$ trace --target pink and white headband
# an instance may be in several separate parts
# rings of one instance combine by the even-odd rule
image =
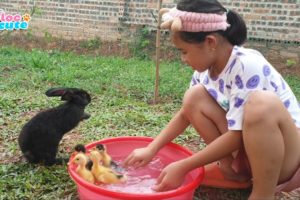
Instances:
[[[178,10],[175,8],[170,9],[164,8],[159,11],[160,15],[162,15],[162,19],[163,23],[159,26],[165,29],[169,29],[176,32],[176,31],[197,32],[208,32],[220,30],[225,30],[231,25],[227,23],[227,18],[226,13],[222,14],[201,13],[182,11]]]

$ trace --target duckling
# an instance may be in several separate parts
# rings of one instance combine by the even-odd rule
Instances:
[[[75,151],[78,153],[82,152],[85,156],[86,154],[86,149],[84,145],[82,144],[77,144],[75,147]],[[86,156],[87,159],[86,168],[91,171],[91,170],[93,163],[89,158],[90,157]]]
[[[107,153],[106,148],[106,146],[102,144],[97,144],[96,146],[96,150],[98,150],[102,157],[102,161],[104,166],[107,167],[112,167],[110,166],[118,167],[116,163],[112,160],[111,156]]]
[[[102,157],[100,153],[96,150],[92,150],[89,155],[91,160],[93,161],[92,171],[91,169],[91,171],[95,178],[99,181],[106,184],[120,183],[126,181],[126,176],[119,174],[118,174],[111,169],[103,166],[99,163],[102,159]]]
[[[75,151],[79,152],[77,153],[81,152],[85,154],[86,153],[86,149],[84,145],[82,144],[77,144],[74,149],[75,149]]]
[[[79,175],[81,177],[85,180],[91,183],[94,183],[95,181],[95,179],[92,173],[92,172],[87,169],[86,170],[87,159],[86,155],[81,152],[80,152],[73,158],[72,162],[78,165],[76,169],[76,171]]]

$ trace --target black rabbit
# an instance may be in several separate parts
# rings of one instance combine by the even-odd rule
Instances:
[[[57,152],[59,143],[65,133],[76,127],[81,120],[87,119],[91,116],[84,112],[85,107],[90,103],[91,99],[90,95],[85,90],[74,88],[51,88],[45,94],[50,97],[55,96],[61,96],[61,100],[67,101],[65,103],[53,108],[40,112],[24,125],[19,136],[18,140],[20,148],[28,162],[35,163],[44,162],[44,164],[48,166],[61,163],[62,159],[56,159]]]

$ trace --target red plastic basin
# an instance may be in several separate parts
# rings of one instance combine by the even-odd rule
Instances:
[[[75,164],[69,163],[68,167],[68,171],[71,177],[76,184],[80,200],[150,200],[156,199],[161,200],[192,200],[195,190],[199,185],[203,179],[204,175],[204,169],[205,168],[201,167],[190,172],[186,177],[186,181],[177,189],[169,191],[164,192],[148,193],[143,194],[139,193],[128,193],[109,190],[101,187],[101,186],[89,183],[84,180],[75,172],[76,166]],[[108,152],[112,157],[125,157],[135,149],[147,146],[153,139],[148,137],[130,137],[121,137],[104,139],[87,145],[86,146],[87,149],[91,149],[99,143],[105,144]],[[193,154],[192,152],[185,148],[179,145],[172,143],[170,143],[167,145],[158,152],[157,156],[164,159],[167,163],[166,164],[185,158]],[[74,156],[73,154],[70,158],[70,161]]]

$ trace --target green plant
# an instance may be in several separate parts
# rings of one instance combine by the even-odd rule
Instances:
[[[286,63],[287,67],[292,67],[296,65],[297,63],[295,60],[291,59],[287,59]]]
[[[137,29],[138,30],[134,33],[132,42],[129,45],[130,52],[136,57],[140,58],[141,59],[150,59],[155,49],[155,36],[146,25],[142,27]]]
[[[44,31],[44,39],[48,42],[52,42],[53,41],[53,37],[52,34],[47,31]]]
[[[35,0],[32,0],[32,4],[33,4],[32,8],[30,9],[30,13],[31,17],[34,16],[41,16],[43,13],[42,9],[37,6],[36,7]]]
[[[31,28],[29,28],[28,30],[27,28],[26,35],[25,36],[26,40],[32,40],[34,37],[33,32]]]
[[[81,41],[80,43],[80,47],[85,48],[91,50],[98,49],[100,47],[101,43],[101,39],[98,37],[96,37],[96,38],[88,40]]]

